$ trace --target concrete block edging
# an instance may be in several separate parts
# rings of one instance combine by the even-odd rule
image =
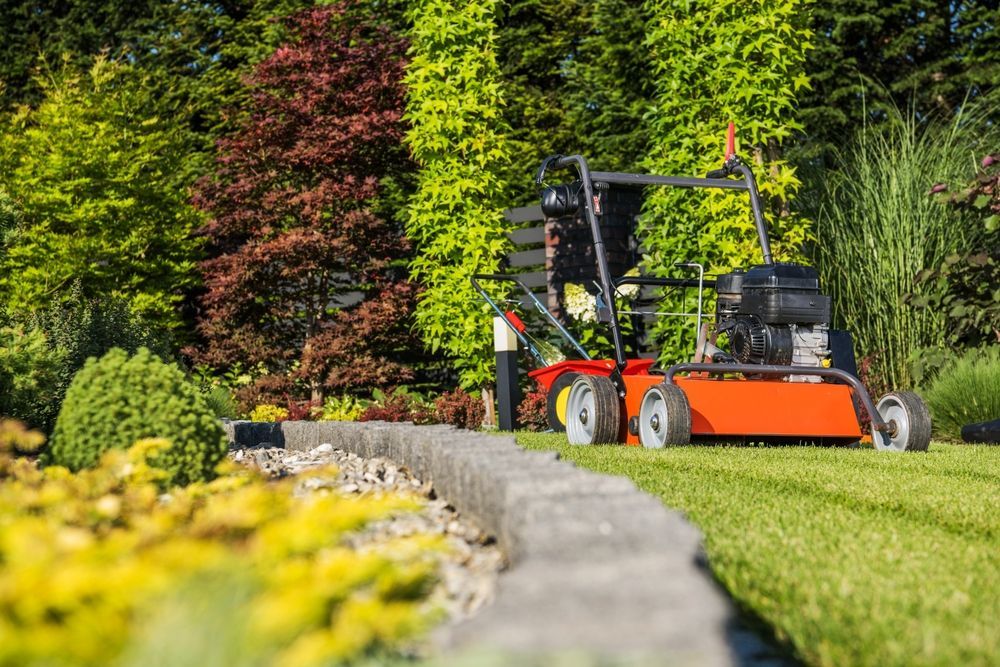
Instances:
[[[245,448],[267,445],[305,452],[325,442],[363,457],[384,457],[409,468],[420,480],[432,482],[435,492],[497,539],[511,566],[500,577],[496,601],[472,618],[440,629],[437,638],[447,650],[489,650],[537,654],[583,651],[613,658],[636,658],[651,664],[724,665],[741,663],[739,648],[733,645],[734,608],[705,569],[700,534],[680,513],[665,508],[659,500],[638,490],[630,480],[585,471],[559,459],[555,452],[529,452],[518,447],[513,436],[459,430],[450,426],[376,422],[299,422],[263,423],[223,421],[230,446]]]

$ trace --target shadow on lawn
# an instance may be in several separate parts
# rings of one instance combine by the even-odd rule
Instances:
[[[745,667],[796,667],[804,664],[794,654],[794,647],[787,642],[779,640],[775,635],[772,627],[754,612],[739,605],[728,594],[716,579],[715,584],[719,586],[738,612],[726,628],[726,638],[735,658],[735,664]]]

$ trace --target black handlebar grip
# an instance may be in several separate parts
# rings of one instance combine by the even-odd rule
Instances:
[[[730,174],[727,170],[723,168],[709,171],[706,175],[706,178],[711,179],[720,179],[725,178]]]

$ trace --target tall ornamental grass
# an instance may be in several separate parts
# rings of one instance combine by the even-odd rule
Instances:
[[[863,128],[852,143],[837,155],[838,168],[818,173],[814,180],[816,233],[815,258],[825,290],[834,297],[834,324],[852,331],[858,357],[870,356],[869,379],[894,389],[906,389],[913,385],[908,359],[919,349],[944,346],[946,328],[943,314],[931,309],[917,309],[907,303],[930,286],[920,286],[916,276],[922,269],[938,267],[948,254],[974,249],[982,232],[929,194],[934,183],[959,181],[975,172],[975,149],[986,140],[984,126],[968,114],[948,123],[932,120],[920,122],[897,111],[881,126]]]
[[[940,372],[924,393],[932,414],[935,433],[939,437],[955,440],[961,440],[961,429],[964,425],[1000,419],[1000,347],[993,346],[980,350],[970,350]]]

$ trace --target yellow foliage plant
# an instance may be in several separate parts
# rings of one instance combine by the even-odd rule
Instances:
[[[171,444],[163,439],[143,439],[127,450],[107,450],[96,468],[73,473],[63,467],[38,468],[34,461],[14,453],[39,447],[41,437],[12,422],[0,422],[0,666],[151,664],[329,665],[392,649],[419,636],[439,615],[430,599],[443,547],[439,537],[420,534],[360,548],[357,532],[372,523],[419,507],[418,499],[396,495],[346,496],[326,482],[336,476],[336,469],[324,468],[274,482],[226,460],[214,480],[160,492],[165,472],[148,463]]]
[[[287,409],[276,405],[268,404],[261,404],[254,407],[250,415],[250,421],[257,422],[273,422],[282,421],[288,418],[289,413]]]

